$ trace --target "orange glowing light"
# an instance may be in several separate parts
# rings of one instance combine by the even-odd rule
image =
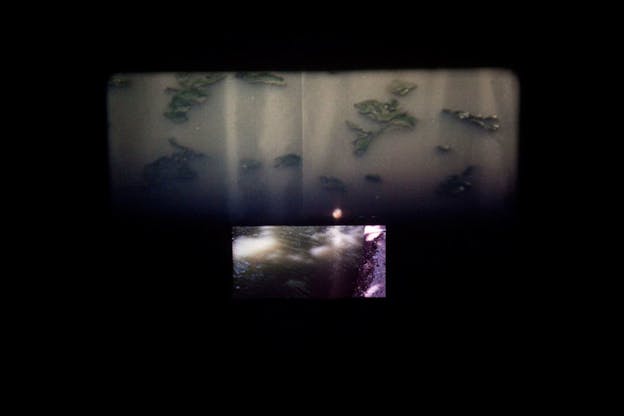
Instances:
[[[340,208],[336,208],[332,213],[332,217],[335,219],[338,219],[342,217],[342,210]]]

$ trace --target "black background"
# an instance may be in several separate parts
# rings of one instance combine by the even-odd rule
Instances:
[[[311,357],[335,360],[346,365],[384,367],[384,361],[399,357],[475,362],[483,359],[515,357],[518,365],[528,364],[555,329],[544,317],[544,300],[551,296],[550,268],[540,263],[547,255],[544,247],[555,231],[547,222],[552,190],[542,179],[554,152],[543,144],[549,133],[543,115],[549,110],[541,95],[547,89],[552,60],[548,41],[527,36],[527,26],[495,13],[447,19],[441,15],[405,17],[405,23],[394,23],[398,16],[375,20],[327,21],[300,24],[292,17],[288,28],[233,19],[218,23],[216,15],[207,20],[216,27],[185,25],[150,24],[128,19],[95,35],[85,45],[73,49],[72,65],[64,67],[79,79],[79,88],[71,90],[81,103],[72,125],[78,133],[67,146],[67,161],[58,167],[69,186],[67,196],[71,202],[58,216],[78,225],[71,239],[72,255],[65,287],[74,301],[67,311],[78,327],[86,330],[101,359],[113,365],[119,359],[149,362],[157,353],[180,358],[203,357],[227,364],[301,361]],[[231,225],[219,219],[145,218],[115,216],[111,209],[108,182],[106,80],[114,72],[265,69],[270,70],[313,70],[421,68],[466,68],[497,67],[512,69],[520,81],[520,150],[518,190],[505,216],[488,216],[420,218],[408,215],[387,219],[387,299],[325,301],[231,301]],[[540,22],[533,22],[532,31],[539,30]]]

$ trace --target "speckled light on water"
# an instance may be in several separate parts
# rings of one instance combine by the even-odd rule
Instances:
[[[323,299],[357,297],[385,297],[385,234],[385,227],[377,226],[375,238],[371,239],[363,226],[264,226],[262,227],[234,227],[232,244],[234,293],[234,298],[310,298]]]

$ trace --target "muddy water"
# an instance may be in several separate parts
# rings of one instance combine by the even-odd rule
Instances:
[[[278,73],[286,79],[286,86],[251,84],[229,75],[223,80],[209,87],[209,95],[206,102],[190,110],[188,122],[177,124],[162,116],[171,97],[164,90],[177,84],[173,74],[129,74],[130,87],[110,89],[108,100],[111,180],[113,199],[117,207],[144,211],[161,210],[195,214],[215,215],[233,222],[280,223],[311,221],[328,217],[335,206],[343,209],[343,221],[368,219],[388,215],[415,214],[467,208],[505,210],[504,199],[515,192],[519,85],[511,72],[492,69],[391,71],[328,73]],[[363,156],[354,156],[352,142],[356,135],[346,127],[345,121],[350,120],[367,129],[375,128],[375,123],[358,114],[352,104],[369,99],[387,100],[396,98],[402,108],[418,119],[415,128],[390,130],[377,137]],[[207,155],[206,160],[192,164],[198,178],[188,181],[176,181],[155,187],[145,184],[142,174],[145,165],[172,152],[168,137]],[[444,198],[435,194],[436,186],[449,175],[460,172],[468,165],[476,166],[473,188],[459,198]],[[493,133],[440,113],[443,107],[499,117],[501,128]],[[418,87],[403,97],[394,96],[386,89],[394,78],[417,83]],[[287,153],[302,155],[303,162],[300,168],[273,168],[274,158]],[[346,192],[326,191],[319,182],[320,175],[337,177],[345,183]],[[238,164],[245,157],[259,161],[262,167],[246,172]],[[368,173],[381,175],[381,183],[366,182],[363,176]],[[436,151],[436,145],[449,145],[453,150],[445,155]]]

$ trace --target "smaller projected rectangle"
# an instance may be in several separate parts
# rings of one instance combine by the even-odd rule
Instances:
[[[233,259],[233,298],[299,298],[322,299],[369,297],[385,298],[386,292],[386,227],[379,225],[364,226],[281,226],[233,227],[232,249]]]

